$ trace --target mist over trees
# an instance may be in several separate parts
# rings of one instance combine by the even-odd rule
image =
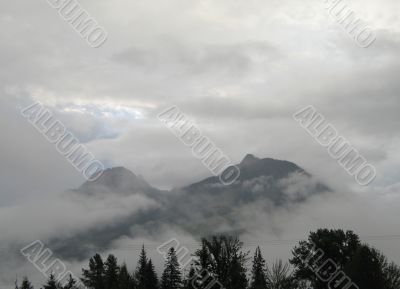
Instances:
[[[400,266],[388,261],[382,253],[366,244],[361,243],[359,237],[351,231],[320,229],[315,232],[311,232],[307,240],[301,241],[292,250],[292,257],[287,264],[280,260],[272,261],[262,255],[261,250],[258,246],[251,258],[249,251],[243,251],[243,244],[237,237],[221,235],[202,239],[200,247],[193,254],[193,262],[184,271],[180,266],[175,248],[169,248],[162,273],[159,279],[153,263],[148,257],[143,244],[136,269],[130,273],[125,263],[119,264],[117,258],[111,254],[104,261],[100,254],[96,254],[89,260],[88,267],[82,269],[81,283],[88,289],[241,289],[368,289],[400,289]],[[64,284],[60,284],[52,273],[41,289],[80,289],[77,281],[70,276]],[[24,278],[19,286],[16,280],[15,289],[34,289],[28,279]]]

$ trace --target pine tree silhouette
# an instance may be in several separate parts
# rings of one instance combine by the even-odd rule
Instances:
[[[99,254],[96,254],[94,257],[90,258],[89,263],[89,269],[83,269],[83,274],[82,272],[83,277],[81,279],[83,283],[87,288],[92,289],[107,289],[104,285],[104,279],[105,273],[103,260]]]
[[[252,269],[252,275],[251,280],[250,289],[267,289],[266,272],[266,262],[261,253],[260,247],[257,247],[257,248],[254,255]]]
[[[53,274],[50,274],[49,278],[48,278],[47,282],[43,287],[43,289],[62,289],[61,286],[56,280]]]
[[[71,274],[70,274],[66,285],[62,288],[65,289],[78,289],[77,285],[77,281],[73,278]]]
[[[146,278],[147,268],[148,261],[145,249],[143,244],[142,248],[138,263],[137,270],[136,268],[135,276],[137,283],[138,289],[149,289],[147,288],[146,288],[147,282]]]
[[[151,259],[150,259],[147,264],[146,267],[146,289],[157,289],[159,288],[158,283],[158,278],[153,264]]]
[[[156,272],[153,264],[152,261],[147,258],[147,255],[143,244],[137,267],[135,274],[135,278],[137,283],[137,288],[140,289],[158,289],[158,280]]]
[[[18,287],[17,282],[16,280],[16,289],[34,289],[34,288],[30,282],[27,277],[24,277],[22,283],[20,287]]]
[[[246,289],[247,287],[248,281],[246,275],[246,269],[240,259],[237,255],[234,255],[230,264],[229,269],[229,276],[227,288],[232,289]]]
[[[192,266],[191,266],[188,274],[186,279],[184,280],[184,284],[183,288],[186,289],[198,289],[194,285],[196,281],[196,271],[194,267]]]
[[[179,263],[176,254],[175,250],[172,246],[168,252],[167,259],[165,264],[165,268],[162,276],[161,283],[161,289],[180,289],[182,286],[182,280]]]
[[[117,259],[114,255],[110,254],[107,259],[104,265],[105,270],[104,274],[105,278],[104,277],[105,288],[108,289],[118,289],[118,282],[119,272],[120,268],[119,268]]]
[[[121,289],[135,289],[136,287],[135,281],[132,275],[130,274],[129,273],[126,265],[124,262],[120,268],[118,280],[119,282],[118,288]]]

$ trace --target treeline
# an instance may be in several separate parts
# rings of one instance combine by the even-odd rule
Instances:
[[[161,278],[157,276],[152,260],[148,258],[143,246],[139,259],[136,270],[130,273],[125,264],[118,264],[117,259],[114,255],[109,255],[105,261],[98,253],[89,260],[88,268],[83,268],[80,282],[89,289],[245,289],[375,289],[400,289],[400,268],[396,264],[388,262],[386,257],[376,249],[361,243],[359,237],[351,231],[321,229],[315,232],[311,232],[307,240],[299,242],[292,250],[293,257],[286,264],[279,260],[269,266],[258,247],[255,251],[253,257],[249,256],[250,252],[243,250],[243,245],[238,238],[229,236],[217,236],[202,239],[200,248],[193,254],[194,260],[186,271],[182,271],[179,264],[177,254],[174,248],[169,249]],[[42,289],[79,289],[79,283],[71,277],[65,284],[60,284],[52,274]],[[28,279],[24,278],[20,285],[16,284],[16,289],[34,289]],[[250,270],[246,269],[251,261]]]

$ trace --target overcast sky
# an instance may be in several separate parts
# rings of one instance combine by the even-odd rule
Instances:
[[[108,40],[99,48],[92,48],[58,14],[46,1],[24,1],[0,2],[1,40],[1,130],[3,134],[1,148],[1,199],[3,204],[30,194],[77,186],[83,179],[19,113],[19,108],[38,100],[45,105],[108,166],[125,166],[157,186],[170,187],[183,185],[209,173],[202,165],[156,118],[157,113],[171,105],[178,105],[225,153],[238,162],[249,152],[261,157],[273,157],[293,161],[329,182],[339,178],[341,183],[354,182],[290,116],[304,105],[312,104],[379,169],[375,185],[389,186],[399,182],[398,112],[400,107],[398,78],[399,72],[400,25],[398,1],[348,1],[349,7],[376,32],[377,40],[368,48],[360,48],[327,11],[323,1],[216,1],[206,0],[184,1],[81,1],[82,5],[108,33]]]
[[[368,194],[368,198],[382,204],[400,193],[400,141],[398,132],[400,104],[400,2],[396,0],[353,0],[346,2],[356,15],[367,23],[376,34],[376,40],[369,48],[361,48],[325,9],[324,0],[217,0],[171,0],[165,1],[145,0],[80,0],[82,5],[108,33],[108,40],[99,48],[91,48],[46,1],[13,0],[0,2],[0,64],[0,134],[0,207],[6,208],[46,197],[54,193],[78,186],[85,180],[28,121],[21,116],[20,109],[38,101],[51,110],[107,167],[124,166],[143,177],[152,185],[162,188],[179,187],[209,175],[208,170],[191,153],[156,117],[159,112],[175,104],[235,162],[240,162],[247,152],[260,157],[269,157],[293,161],[336,190],[343,192],[349,191]],[[377,179],[368,187],[361,188],[293,118],[292,114],[307,105],[312,105],[377,168]],[[383,234],[400,234],[398,227],[388,226]],[[399,214],[382,218],[378,226]],[[369,227],[367,233],[374,234],[374,228]]]

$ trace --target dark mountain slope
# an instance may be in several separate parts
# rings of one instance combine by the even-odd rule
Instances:
[[[88,198],[113,195],[128,197],[135,194],[139,194],[157,203],[156,207],[137,211],[122,219],[114,221],[106,226],[93,228],[89,231],[72,236],[69,240],[53,240],[52,248],[64,258],[73,257],[85,258],[96,250],[100,251],[110,245],[112,241],[123,236],[137,237],[144,231],[157,236],[157,230],[163,226],[177,226],[195,236],[206,235],[221,232],[221,228],[225,227],[237,232],[247,231],[240,224],[240,212],[253,204],[259,204],[266,210],[276,207],[288,206],[305,201],[314,194],[320,194],[330,191],[326,186],[315,181],[309,173],[293,163],[269,158],[261,159],[257,158],[252,155],[247,155],[238,165],[241,172],[240,177],[232,184],[228,186],[221,184],[218,177],[210,177],[185,187],[171,191],[162,191],[151,186],[141,177],[137,176],[127,169],[119,167],[106,170],[100,178],[94,182],[87,182],[78,188],[74,193]]]

